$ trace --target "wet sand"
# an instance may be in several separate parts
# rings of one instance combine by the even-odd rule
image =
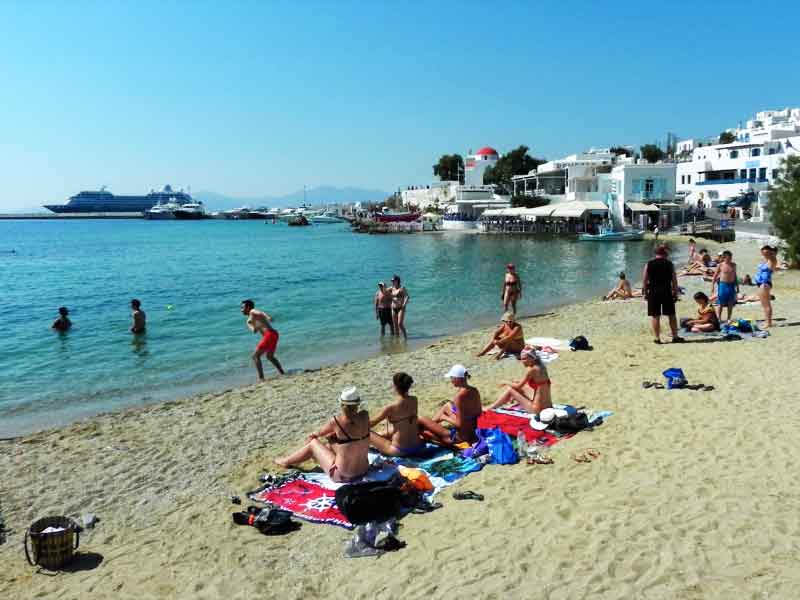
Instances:
[[[800,272],[775,276],[777,326],[767,340],[653,345],[642,301],[583,303],[560,308],[556,313],[523,320],[526,336],[589,337],[593,352],[565,353],[549,367],[555,401],[615,411],[604,426],[555,445],[552,466],[489,466],[441,494],[444,509],[403,519],[399,537],[409,543],[405,549],[378,558],[342,559],[342,546],[351,534],[333,526],[307,524],[287,537],[267,537],[231,523],[229,495],[253,489],[261,472],[278,470],[271,460],[296,445],[335,410],[337,393],[348,384],[358,385],[373,411],[389,399],[392,372],[410,372],[425,413],[452,397],[452,389],[442,376],[455,361],[468,365],[486,403],[496,396],[498,382],[522,374],[517,361],[474,357],[490,330],[451,337],[408,353],[380,356],[252,386],[88,419],[67,427],[0,443],[0,502],[10,534],[0,549],[0,598],[336,598],[456,597],[507,598],[792,598],[800,582],[798,551],[800,483],[795,475],[800,454],[795,440],[800,417],[792,405],[800,388]],[[96,512],[103,521],[82,538],[81,551],[88,553],[71,572],[49,577],[26,565],[21,548],[24,529],[33,519],[50,514],[79,515]],[[682,366],[690,382],[714,385],[714,392],[642,390],[644,380],[661,380],[661,370]],[[759,244],[754,240],[730,244],[742,274],[754,272]],[[693,291],[711,287],[697,278],[685,278],[688,293],[678,305],[679,316],[694,316]],[[469,488],[485,495],[485,503],[453,500],[450,491]],[[589,464],[575,463],[569,456],[592,446],[601,456]],[[759,304],[737,307],[736,316],[762,318]]]

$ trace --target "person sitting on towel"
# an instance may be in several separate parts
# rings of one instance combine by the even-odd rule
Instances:
[[[420,435],[420,428],[418,422],[418,398],[408,393],[413,382],[412,376],[400,371],[393,376],[393,385],[396,398],[394,402],[384,407],[375,418],[371,419],[370,424],[373,428],[382,421],[386,421],[386,429],[384,434],[378,434],[373,430],[370,435],[370,444],[384,455],[393,456],[412,456],[425,448],[425,441]]]
[[[704,332],[712,332],[720,330],[720,322],[708,296],[702,292],[696,292],[693,297],[698,306],[698,318],[689,320],[686,324],[686,327],[695,333]]]
[[[551,381],[548,376],[547,369],[536,354],[535,350],[526,348],[521,354],[521,358],[527,370],[524,377],[520,381],[500,384],[504,389],[493,404],[488,408],[493,409],[509,404],[518,403],[528,412],[537,414],[546,408],[552,407],[551,394]]]
[[[642,297],[642,292],[639,290],[633,290],[629,281],[627,280],[624,272],[619,272],[619,281],[616,287],[610,291],[607,295],[602,298],[605,301],[624,299],[628,299],[636,297]]]
[[[479,357],[483,356],[494,348],[497,348],[497,353],[495,358],[498,360],[502,358],[505,353],[518,354],[525,346],[524,336],[522,326],[515,319],[515,314],[512,312],[505,312],[502,317],[500,326],[494,331],[491,341],[475,356]]]
[[[468,383],[469,373],[463,365],[458,364],[453,366],[445,376],[450,379],[452,384],[457,390],[453,400],[445,404],[432,419],[419,416],[418,421],[423,436],[430,440],[443,445],[464,442],[471,444],[477,441],[477,421],[482,411],[480,392]],[[452,429],[445,428],[441,423],[452,425]]]
[[[311,459],[316,461],[334,482],[348,482],[362,477],[369,468],[368,456],[370,433],[370,424],[368,411],[360,409],[361,400],[356,387],[352,386],[343,389],[339,401],[342,413],[335,416],[317,431],[309,435],[304,446],[290,455],[275,460],[276,464],[285,468],[297,465]],[[327,445],[319,439],[329,436]]]

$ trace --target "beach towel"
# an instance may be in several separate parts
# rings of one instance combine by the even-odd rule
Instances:
[[[558,351],[552,347],[549,347],[534,351],[542,363],[548,364],[556,360],[559,356]],[[500,359],[503,359],[513,357],[519,360],[520,358],[520,353],[514,353],[504,352]],[[487,353],[487,355],[495,355],[499,353],[499,349],[495,348]]]
[[[533,346],[545,348],[549,347],[558,350],[568,350],[569,346],[569,340],[565,340],[549,337],[533,337],[525,339],[525,344],[529,346]]]
[[[282,509],[292,512],[296,517],[310,522],[331,524],[347,528],[353,528],[352,524],[346,519],[336,505],[334,491],[325,488],[319,484],[301,479],[297,479],[288,482],[276,488],[269,488],[249,493],[248,497],[256,502],[270,503]]]
[[[520,430],[522,430],[528,443],[544,446],[551,446],[558,441],[558,437],[551,433],[546,431],[538,431],[533,429],[530,425],[530,413],[525,416],[520,416],[503,413],[498,412],[494,410],[487,410],[482,413],[478,419],[477,426],[481,429],[492,429],[497,428],[515,438]]]

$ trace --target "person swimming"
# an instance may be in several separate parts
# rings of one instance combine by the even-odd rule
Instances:
[[[420,430],[418,422],[418,397],[408,394],[413,381],[412,376],[400,371],[393,376],[393,386],[396,398],[394,402],[384,407],[375,417],[370,420],[370,426],[374,427],[385,420],[387,431],[383,434],[378,434],[373,430],[370,435],[370,444],[384,455],[393,456],[411,456],[425,448],[425,440],[420,435]]]
[[[521,358],[527,370],[523,378],[515,382],[504,382],[501,387],[506,388],[489,408],[492,409],[517,402],[528,412],[538,414],[543,409],[552,407],[551,392],[551,381],[545,367],[532,348],[526,348],[521,354]]]
[[[304,446],[291,454],[275,460],[275,463],[284,468],[295,466],[313,458],[334,482],[344,483],[352,481],[365,475],[369,468],[368,454],[370,435],[369,413],[361,408],[361,398],[355,385],[344,389],[339,398],[341,413],[331,418],[323,427],[309,435]],[[328,438],[328,444],[323,443],[320,438]]]
[[[455,364],[444,377],[451,379],[452,384],[457,390],[453,400],[443,405],[433,418],[418,417],[418,422],[423,436],[432,441],[445,445],[461,442],[474,443],[477,439],[476,431],[478,418],[482,412],[480,392],[468,383],[469,373],[463,365]],[[443,427],[440,423],[446,423],[453,426],[453,430]]]

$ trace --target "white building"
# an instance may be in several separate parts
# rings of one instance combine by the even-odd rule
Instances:
[[[763,197],[770,184],[774,183],[778,176],[781,162],[788,156],[800,152],[800,108],[787,109],[779,111],[763,111],[756,114],[755,118],[747,121],[746,126],[729,130],[736,138],[735,142],[728,144],[716,144],[694,147],[688,160],[678,163],[676,177],[677,191],[685,196],[688,204],[697,205],[700,201],[705,208],[750,192]]]
[[[424,186],[410,187],[400,192],[403,205],[411,209],[423,211],[434,209],[444,210],[443,229],[477,229],[477,219],[484,210],[492,208],[505,208],[510,206],[510,197],[498,194],[494,186],[484,184],[485,169],[498,163],[499,155],[495,149],[487,146],[466,157],[464,164],[464,184],[454,181],[439,181]]]

